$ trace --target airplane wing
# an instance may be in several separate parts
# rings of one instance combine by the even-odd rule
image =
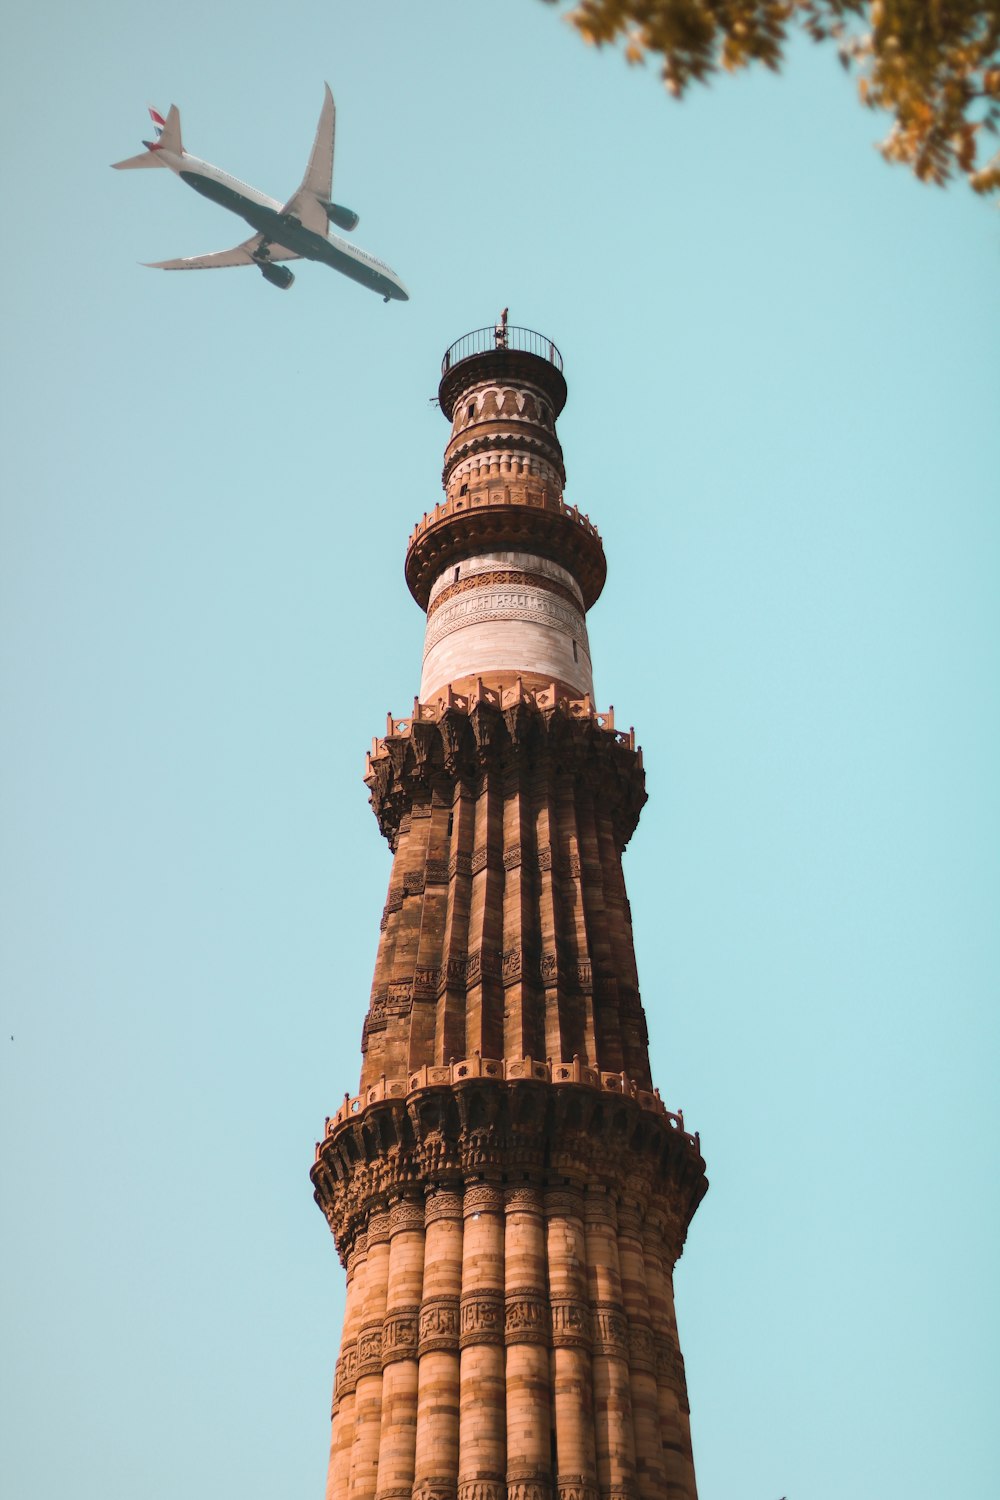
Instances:
[[[205,255],[174,259],[153,263],[145,263],[148,267],[164,269],[191,269],[214,268],[258,264],[256,257],[263,242],[263,235],[257,234],[241,244],[228,250],[213,252]],[[297,253],[276,244],[269,244],[266,261],[287,261],[301,258]]]
[[[283,207],[282,212],[291,214],[300,220],[304,227],[326,237],[328,227],[328,215],[324,205],[331,199],[335,133],[335,105],[329,85],[325,83],[325,96],[315,138],[305,176],[299,188]]]

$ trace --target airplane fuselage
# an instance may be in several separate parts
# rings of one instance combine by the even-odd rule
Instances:
[[[211,164],[187,154],[180,155],[160,147],[157,152],[162,162],[198,193],[241,217],[270,244],[287,248],[303,258],[324,263],[387,299],[406,301],[409,296],[401,281],[389,267],[358,247],[330,232],[324,235],[305,228],[295,215],[283,213],[280,203]]]

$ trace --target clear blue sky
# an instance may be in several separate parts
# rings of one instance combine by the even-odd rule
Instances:
[[[324,1118],[353,1086],[389,861],[359,782],[364,750],[389,709],[405,714],[418,683],[422,620],[401,579],[407,532],[437,497],[446,425],[431,402],[444,346],[498,314],[552,335],[567,358],[567,494],[604,532],[611,580],[590,621],[598,695],[643,742],[651,799],[626,859],[657,1084],[701,1134],[712,1182],[677,1275],[702,1500],[991,1500],[997,1493],[997,1024],[1000,868],[999,220],[963,189],[925,190],[872,149],[884,122],[860,109],[831,52],[802,49],[784,76],[728,80],[676,107],[647,72],[591,52],[540,2],[137,4],[11,8],[0,67],[4,204],[2,462],[2,1343],[0,1487],[11,1500],[319,1500],[344,1279],[306,1175]],[[247,270],[168,277],[136,263],[235,244],[241,225],[166,175],[109,172],[147,134],[146,103],[181,107],[187,147],[279,197],[299,183],[327,78],[339,103],[335,196],[361,212],[358,241],[400,272],[413,301],[389,306],[327,270],[307,265],[286,295]]]

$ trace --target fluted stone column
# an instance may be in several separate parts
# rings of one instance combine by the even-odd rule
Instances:
[[[593,1386],[598,1480],[603,1500],[638,1500],[635,1479],[635,1456],[627,1344],[627,1327],[624,1315],[618,1253],[615,1206],[603,1185],[588,1185],[585,1200],[587,1279],[593,1330]]]
[[[582,1190],[549,1188],[545,1196],[547,1258],[552,1324],[552,1352],[551,1359],[556,1458],[556,1493],[559,1500],[597,1500],[597,1477],[593,1417],[590,1318],[586,1273],[586,1251]]]
[[[458,1500],[505,1500],[506,1440],[505,1364],[503,1340],[504,1302],[504,1224],[502,1188],[478,1182],[465,1190],[461,1305],[460,1428]]]
[[[414,1500],[455,1500],[458,1476],[460,1363],[459,1358],[459,1322],[463,1240],[461,1192],[436,1186],[428,1191],[425,1203],[425,1248],[422,1297],[419,1324],[419,1365]]]
[[[549,1336],[550,1318],[546,1270],[546,1247],[541,1188],[525,1185],[506,1188],[505,1249],[505,1305],[507,1500],[549,1500],[551,1493],[551,1430]]]
[[[424,1252],[424,1207],[422,1194],[398,1200],[390,1210],[390,1246],[386,1308],[382,1337],[382,1404],[376,1500],[410,1500],[414,1483],[418,1388],[417,1329],[423,1278]]]
[[[659,1425],[658,1393],[655,1369],[655,1353],[646,1280],[641,1223],[641,1206],[646,1196],[640,1186],[635,1194],[618,1204],[618,1243],[623,1305],[628,1325],[630,1388],[634,1429],[638,1491],[641,1496],[663,1496],[665,1489],[665,1474]]]
[[[340,1358],[337,1362],[335,1384],[335,1407],[326,1492],[326,1500],[345,1500],[349,1484],[354,1430],[357,1372],[357,1339],[360,1328],[365,1291],[365,1280],[367,1253],[367,1235],[361,1231],[347,1257],[347,1292]]]
[[[677,1340],[670,1269],[663,1256],[666,1228],[663,1217],[652,1211],[647,1216],[643,1232],[643,1250],[648,1302],[654,1335],[660,1433],[665,1473],[667,1500],[698,1500],[692,1452],[683,1365]]]
[[[387,1301],[390,1225],[389,1214],[383,1210],[375,1210],[369,1220],[364,1302],[358,1340],[358,1374],[355,1401],[355,1425],[350,1474],[350,1500],[374,1500],[376,1490],[381,1426],[382,1394],[382,1333]]]

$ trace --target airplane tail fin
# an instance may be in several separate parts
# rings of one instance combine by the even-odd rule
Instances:
[[[176,155],[184,155],[181,134],[180,116],[177,107],[172,104],[165,119],[150,106],[149,111],[156,139],[152,141],[144,141],[145,152],[111,165],[116,169],[135,169],[157,167],[164,165],[158,154],[161,150],[167,150]]]
[[[184,155],[181,133],[180,113],[175,105],[171,105],[165,121],[152,107],[149,111],[157,138],[153,149],[164,149],[178,155]]]

